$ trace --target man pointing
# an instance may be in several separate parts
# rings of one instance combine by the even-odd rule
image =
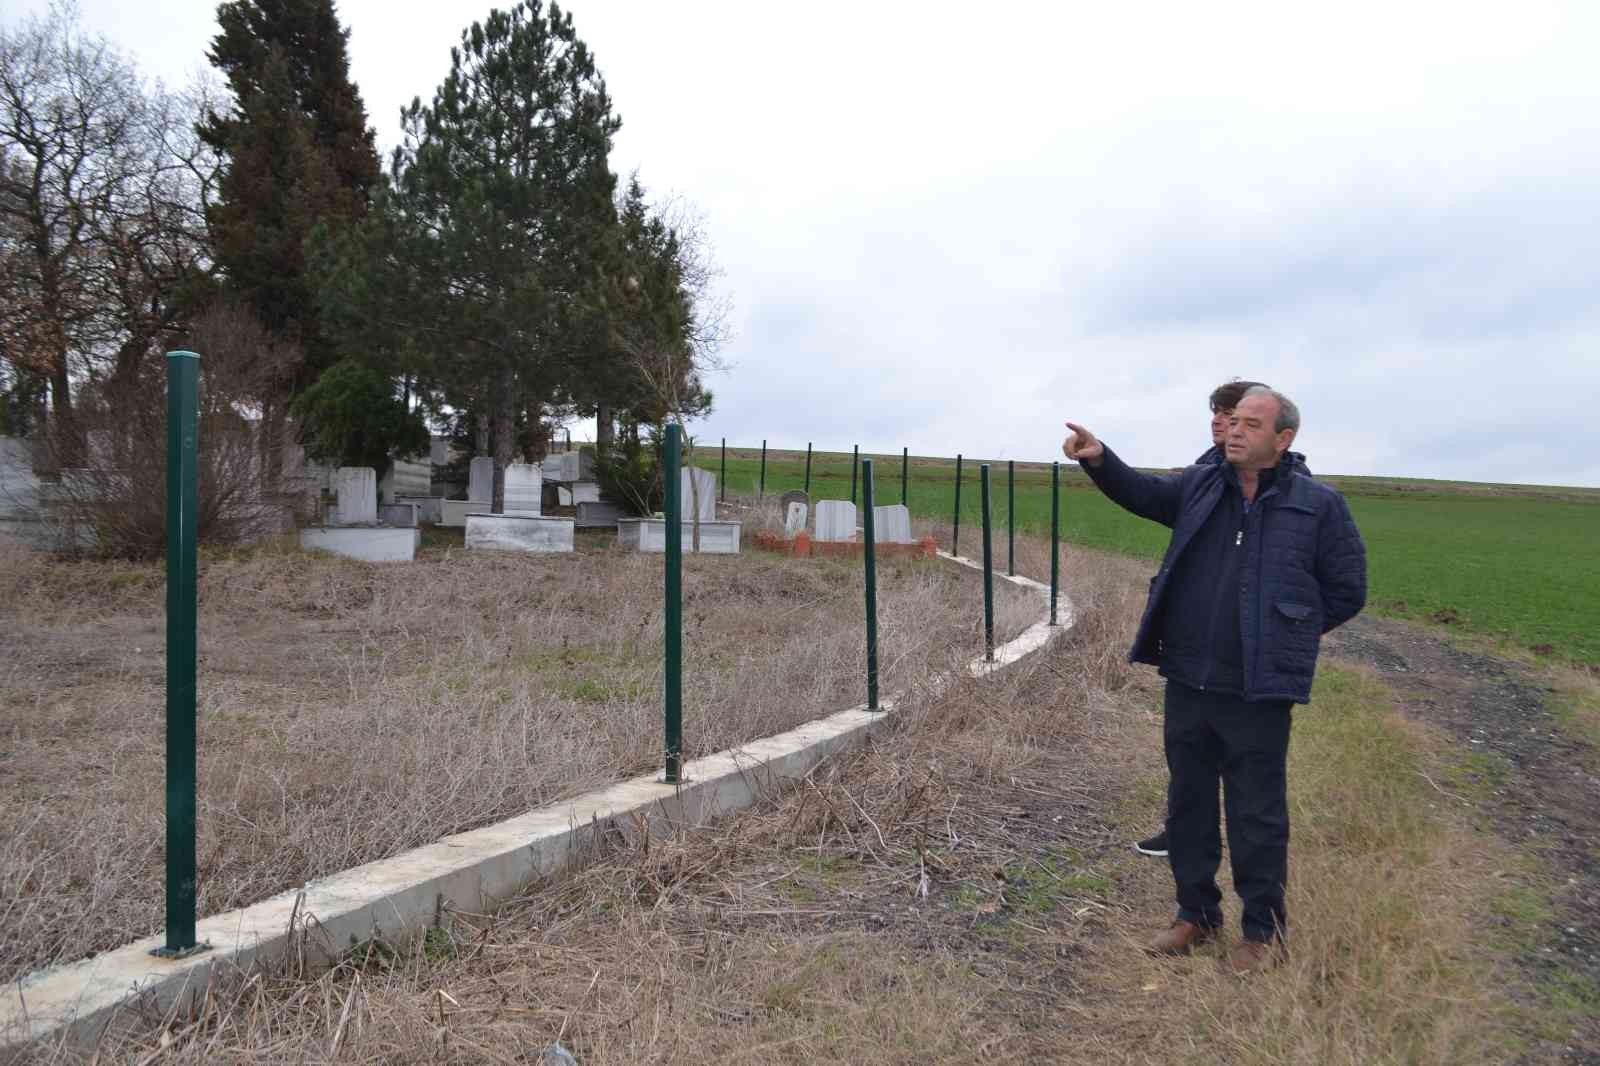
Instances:
[[[1070,422],[1064,453],[1079,462],[1105,495],[1129,511],[1172,528],[1172,538],[1155,578],[1129,659],[1155,665],[1165,679],[1164,744],[1171,779],[1170,856],[1178,905],[1176,921],[1148,946],[1152,954],[1183,955],[1216,936],[1224,923],[1216,878],[1221,855],[1217,790],[1222,781],[1235,889],[1243,902],[1242,939],[1228,955],[1233,972],[1245,974],[1268,967],[1281,958],[1287,923],[1284,899],[1289,831],[1286,785],[1286,761],[1293,703],[1308,703],[1321,635],[1353,617],[1365,603],[1365,549],[1342,496],[1298,469],[1288,450],[1299,429],[1299,411],[1286,396],[1267,387],[1249,388],[1234,409],[1224,444],[1225,462],[1192,466],[1173,476],[1146,475],[1130,468],[1083,426]]]

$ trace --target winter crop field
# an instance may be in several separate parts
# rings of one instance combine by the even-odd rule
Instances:
[[[1370,610],[1441,627],[1582,665],[1600,665],[1600,633],[1595,628],[1593,603],[1600,602],[1600,552],[1595,545],[1600,523],[1600,490],[1332,475],[1325,479],[1345,494],[1369,548]],[[1073,544],[1157,559],[1167,543],[1167,530],[1124,512],[1102,496],[1074,464],[1062,464],[1062,536]],[[951,524],[955,486],[954,459],[913,457],[909,466],[908,500],[914,515]],[[1016,470],[1016,509],[1018,530],[1048,534],[1050,512],[1049,465],[1018,462]],[[961,553],[974,557],[980,550],[979,458],[967,458],[962,463]],[[851,484],[850,453],[814,453],[811,488],[816,498],[848,498]],[[768,451],[765,490],[770,495],[803,487],[805,452]],[[729,448],[727,470],[730,491],[753,491],[759,477],[760,449]],[[1007,511],[1005,461],[994,460],[991,467],[996,558],[1004,566]],[[877,456],[877,503],[900,503],[900,456]],[[715,444],[701,445],[694,461],[715,472],[721,460]]]

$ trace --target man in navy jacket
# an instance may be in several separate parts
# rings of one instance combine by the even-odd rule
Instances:
[[[1063,452],[1080,463],[1104,494],[1127,510],[1173,528],[1172,538],[1152,586],[1130,659],[1155,665],[1166,680],[1164,743],[1171,780],[1170,854],[1178,905],[1177,920],[1148,946],[1154,954],[1185,954],[1218,934],[1224,919],[1215,875],[1221,856],[1217,786],[1222,782],[1235,887],[1243,904],[1242,939],[1229,954],[1229,966],[1241,975],[1270,966],[1279,959],[1287,926],[1284,897],[1289,829],[1286,790],[1286,760],[1293,703],[1308,703],[1321,636],[1359,613],[1366,595],[1365,549],[1342,496],[1308,476],[1288,450],[1299,429],[1299,411],[1286,395],[1258,386],[1247,391],[1234,410],[1224,448],[1225,462],[1191,466],[1176,475],[1147,475],[1131,469],[1083,427],[1073,423]]]
[[[1221,463],[1225,461],[1224,446],[1234,408],[1250,388],[1263,385],[1265,383],[1234,378],[1216,387],[1209,396],[1211,446],[1195,460],[1193,465]],[[1168,858],[1168,827],[1164,820],[1162,826],[1155,834],[1135,842],[1134,849],[1142,854],[1162,858]]]

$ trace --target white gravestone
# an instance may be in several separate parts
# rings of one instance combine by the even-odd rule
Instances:
[[[385,526],[411,528],[418,526],[418,505],[411,503],[390,503],[379,506],[379,518]]]
[[[618,521],[626,516],[621,507],[614,503],[606,501],[581,501],[576,504],[576,528],[583,529],[609,528],[615,530]]]
[[[856,506],[848,501],[825,500],[818,502],[816,510],[816,539],[820,542],[854,541],[856,522]]]
[[[431,468],[429,464],[402,458],[395,458],[388,471],[380,481],[379,486],[382,503],[395,503],[398,496],[426,496],[430,490]]]
[[[493,496],[494,462],[492,457],[480,456],[472,459],[469,465],[469,478],[468,499],[486,504],[491,501]]]
[[[395,502],[399,504],[407,503],[415,505],[418,509],[417,516],[419,521],[438,524],[442,521],[442,498],[428,495],[414,496],[397,496]]]
[[[593,453],[584,451],[574,451],[548,455],[544,464],[544,476],[546,480],[568,483],[589,480],[593,473]]]
[[[685,467],[680,472],[680,509],[685,520],[692,520],[697,516],[701,522],[716,521],[716,478],[708,471],[693,467]]]
[[[874,507],[875,539],[876,543],[907,544],[915,543],[912,535],[910,510],[903,504]]]
[[[600,486],[598,482],[588,481],[579,481],[572,484],[570,493],[574,504],[579,504],[587,502],[598,502],[601,498]]]
[[[469,513],[481,513],[488,507],[488,501],[464,500],[442,500],[440,504],[440,518],[438,524],[445,527],[464,528],[466,524],[466,518]]]
[[[792,502],[787,505],[785,517],[784,530],[786,538],[792,538],[805,529],[808,515],[808,509],[806,504],[801,502]]]
[[[539,516],[541,512],[542,483],[540,464],[523,464],[515,463],[507,466],[505,476],[504,514],[508,515],[527,516]]]
[[[375,470],[369,467],[339,467],[335,476],[339,525],[370,525],[377,523],[377,478]]]

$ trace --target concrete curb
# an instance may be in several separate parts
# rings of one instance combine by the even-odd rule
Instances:
[[[827,757],[853,747],[883,728],[894,705],[891,697],[878,713],[855,707],[740,747],[687,763],[683,785],[667,785],[652,777],[637,778],[312,882],[247,907],[199,920],[196,935],[212,949],[181,960],[159,960],[148,953],[164,943],[164,935],[152,936],[75,963],[40,971],[11,984],[0,1003],[0,1049],[36,1040],[92,1041],[129,1001],[164,1011],[191,992],[202,995],[218,964],[240,968],[289,948],[298,934],[319,943],[328,958],[373,937],[399,941],[421,935],[447,907],[477,913],[512,895],[534,878],[551,875],[575,863],[603,832],[662,835],[705,823],[753,804],[764,792],[801,779]],[[1021,660],[1073,625],[1070,604],[1061,598],[1061,625],[1036,624],[996,650],[994,663],[975,659],[965,667],[969,677],[985,677]],[[995,575],[999,579],[1048,596],[1048,586],[1026,578]],[[941,558],[981,571],[979,564],[941,552]]]

